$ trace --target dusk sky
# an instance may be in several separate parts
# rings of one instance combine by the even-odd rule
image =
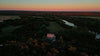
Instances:
[[[0,10],[28,10],[43,11],[100,11],[100,0],[0,0]]]

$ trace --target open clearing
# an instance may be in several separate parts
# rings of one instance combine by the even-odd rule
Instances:
[[[50,25],[47,27],[50,31],[50,32],[54,32],[63,31],[65,29],[62,27],[57,23],[52,21],[53,22],[49,22]]]

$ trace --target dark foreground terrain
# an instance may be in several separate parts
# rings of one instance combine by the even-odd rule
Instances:
[[[100,44],[99,46],[100,40],[100,35],[99,37],[100,31],[100,17],[86,16],[74,16],[56,15],[49,14],[47,15],[43,15],[45,13],[42,13],[42,15],[29,15],[30,16],[22,15],[6,15],[6,16],[2,14],[2,16],[0,16],[0,19],[5,18],[5,20],[1,21],[0,24],[0,56],[100,56]],[[67,22],[66,22],[62,21],[64,20],[69,21]],[[70,22],[71,23],[67,23],[69,22]],[[74,24],[69,24],[72,23]]]

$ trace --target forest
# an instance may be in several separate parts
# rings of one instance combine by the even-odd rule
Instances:
[[[84,16],[67,16],[49,15],[34,15],[28,16],[18,15],[17,19],[16,17],[11,19],[3,20],[3,22],[0,22],[0,56],[100,56],[100,44],[99,46],[100,40],[100,35],[98,40],[97,38],[96,40],[96,35],[99,34],[100,34],[100,16],[99,18],[93,17],[95,18]],[[65,20],[69,22],[73,23],[78,27],[74,27],[64,24],[66,23],[61,20]],[[9,16],[10,18],[10,15]]]

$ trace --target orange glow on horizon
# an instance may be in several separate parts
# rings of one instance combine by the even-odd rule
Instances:
[[[78,5],[80,6],[76,6],[70,5],[71,6],[67,5],[63,6],[62,5],[54,6],[50,5],[52,6],[9,6],[11,7],[7,6],[0,6],[0,10],[30,10],[43,11],[100,11],[100,7],[94,5],[93,7],[86,6],[82,6]]]
[[[37,10],[42,11],[100,11],[100,0],[1,0],[0,3],[0,10],[34,10],[39,11]]]

